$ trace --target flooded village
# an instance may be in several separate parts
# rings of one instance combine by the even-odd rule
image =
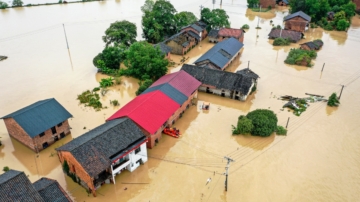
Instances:
[[[105,47],[102,37],[110,24],[116,21],[126,20],[136,24],[137,40],[143,40],[141,24],[143,0],[116,0],[32,7],[23,7],[0,10],[0,53],[1,57],[0,66],[0,118],[0,168],[7,167],[16,171],[0,172],[0,184],[11,175],[20,179],[39,201],[55,201],[39,190],[51,184],[61,198],[74,201],[291,201],[357,201],[360,196],[360,142],[359,138],[360,90],[359,52],[360,48],[360,15],[353,16],[348,31],[327,31],[320,27],[307,29],[303,33],[304,37],[287,46],[272,46],[274,39],[268,39],[274,25],[290,26],[282,22],[289,13],[289,6],[276,6],[266,12],[255,12],[247,8],[246,0],[224,0],[213,5],[211,1],[170,1],[178,12],[189,11],[200,17],[200,7],[224,9],[229,17],[231,31],[206,32],[201,24],[185,27],[175,36],[163,42],[167,46],[175,46],[172,40],[179,40],[183,44],[167,56],[173,63],[167,74],[155,82],[144,93],[135,96],[140,84],[137,78],[121,76],[121,82],[110,87],[105,95],[100,95],[100,100],[104,108],[98,111],[79,103],[77,96],[86,90],[98,87],[101,80],[110,76],[98,72],[92,60]],[[287,136],[280,136],[275,134],[265,137],[246,135],[232,135],[232,125],[236,125],[240,115],[245,115],[257,109],[271,109],[276,115],[280,126],[287,127]],[[334,92],[341,95],[339,107],[329,107],[324,101],[308,102],[306,110],[298,116],[290,109],[282,107],[290,100],[281,100],[287,94],[293,98],[309,98],[308,94],[324,96],[325,100]],[[323,43],[310,67],[283,63],[292,48],[311,49],[319,38]],[[46,103],[43,112],[50,112],[42,124],[33,123],[38,127],[26,128],[37,114],[30,114],[25,120],[17,117],[28,113],[41,103]],[[38,134],[45,138],[58,133],[56,141],[34,145],[25,143]],[[68,170],[79,174],[77,182],[65,174],[63,166],[65,159],[69,164]],[[162,133],[168,126],[180,131],[179,136],[173,137]],[[21,137],[14,135],[19,130],[14,120],[29,134]],[[225,192],[225,174],[228,161],[223,157],[231,158],[228,169],[228,184]],[[224,40],[213,43],[219,33]],[[235,38],[225,39],[227,33],[232,33]],[[115,131],[123,131],[121,140]],[[42,2],[24,0],[25,4]],[[112,105],[111,100],[118,100],[119,105]],[[248,24],[250,28],[242,30],[243,24]],[[213,51],[218,53],[220,48],[220,55],[210,55]],[[79,165],[71,162],[78,158]],[[284,34],[277,31],[274,36]],[[247,82],[237,85],[239,80]],[[202,108],[208,104],[208,111]],[[253,76],[247,80],[249,72]],[[185,43],[183,36],[190,42]],[[104,177],[104,173],[112,174]]]

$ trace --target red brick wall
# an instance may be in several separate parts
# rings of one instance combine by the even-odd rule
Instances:
[[[34,143],[33,140],[24,130],[13,118],[6,118],[5,120],[4,118],[5,125],[7,129],[10,136],[22,143],[26,146],[35,151]]]
[[[217,38],[218,42],[220,42],[224,40],[230,38],[228,37],[224,37],[220,36]],[[242,44],[244,39],[244,34],[243,32],[239,38],[237,38]]]
[[[41,137],[39,135],[32,138],[28,135],[20,125],[12,118],[6,118],[8,119],[4,119],[4,121],[10,136],[16,139],[31,149],[36,152],[43,150],[43,143],[47,142],[49,146],[50,145],[54,142],[54,138],[56,134],[60,140],[60,133],[64,132],[65,134],[66,135],[70,133],[70,127],[68,121],[69,120],[64,121],[60,127],[56,126],[55,126],[57,133],[53,136],[51,129],[44,131],[45,135]]]
[[[360,0],[352,0],[354,4],[355,2],[356,6],[356,10],[359,11],[360,9]]]
[[[273,9],[275,7],[276,1],[274,0],[260,0],[259,3],[260,4],[262,8],[268,8],[270,5]]]
[[[205,28],[202,32],[202,36],[201,40],[203,40],[207,37],[208,33],[206,29]]]
[[[286,21],[285,24],[285,29],[290,30],[301,32],[304,32],[305,30],[305,28],[308,22],[304,19],[300,17],[296,17]]]
[[[89,187],[86,188],[90,188],[94,196],[96,196],[96,194],[95,189],[93,184],[93,180],[80,164],[73,156],[70,152],[66,151],[58,151],[58,156],[62,166],[64,162],[64,160],[66,160],[69,166],[71,172],[75,174]],[[75,173],[74,171],[73,167],[74,169],[75,167]]]

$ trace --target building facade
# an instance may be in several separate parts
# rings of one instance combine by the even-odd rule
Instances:
[[[62,106],[54,99],[43,100],[35,103],[10,114],[3,117],[4,122],[10,136],[36,152],[43,150],[56,141],[64,137],[70,133],[70,128],[68,120],[72,115]]]
[[[127,118],[121,118],[111,121],[105,123],[62,146],[56,149],[58,154],[59,159],[64,168],[67,166],[68,170],[64,169],[64,172],[69,175],[75,175],[81,185],[84,187],[96,197],[96,190],[106,183],[115,183],[115,176],[126,170],[132,172],[142,164],[148,161],[146,146],[147,139],[138,126],[134,122]]]
[[[234,38],[238,40],[239,42],[243,43],[244,39],[244,35],[245,31],[243,29],[227,28],[222,28],[218,29],[214,29],[209,32],[209,41],[212,42],[216,43],[230,38]]]
[[[285,29],[300,32],[304,32],[307,30],[308,30],[310,22],[311,22],[311,17],[301,11],[299,11],[295,13],[289,15],[284,18],[285,24]]]

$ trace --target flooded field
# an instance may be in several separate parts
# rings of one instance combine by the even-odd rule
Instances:
[[[360,16],[352,18],[352,25],[348,32],[324,31],[320,28],[310,29],[299,43],[286,47],[273,47],[267,36],[271,29],[270,20],[277,26],[288,13],[286,6],[260,14],[247,9],[245,0],[223,0],[223,7],[230,17],[231,27],[237,28],[249,23],[250,29],[246,31],[242,55],[226,70],[233,72],[247,67],[249,60],[251,69],[260,75],[257,90],[245,103],[199,92],[197,107],[193,105],[175,125],[184,133],[179,140],[165,135],[155,148],[148,151],[149,161],[131,173],[127,171],[116,177],[116,184],[105,185],[99,189],[97,197],[88,196],[85,190],[63,174],[55,149],[66,142],[103,123],[108,117],[135,97],[138,81],[132,78],[122,78],[122,84],[112,87],[100,101],[109,108],[96,112],[79,104],[75,96],[88,89],[93,89],[105,75],[98,74],[92,63],[92,58],[104,48],[101,38],[106,28],[114,21],[126,19],[137,24],[139,41],[141,38],[141,7],[145,0],[121,0],[26,8],[0,10],[0,55],[7,55],[8,59],[0,62],[0,117],[39,100],[54,97],[74,116],[70,121],[71,134],[38,154],[30,150],[14,139],[9,138],[4,123],[0,122],[0,136],[3,144],[0,148],[0,168],[7,166],[13,169],[24,171],[32,182],[44,176],[55,179],[66,189],[75,201],[230,201],[357,201],[360,196],[360,141],[359,137],[360,89],[359,49],[360,45]],[[265,138],[231,135],[231,125],[236,125],[237,117],[257,108],[270,109],[277,113],[279,124],[284,126],[290,116],[288,136],[272,136]],[[280,110],[284,103],[276,98],[285,94],[302,97],[308,92],[328,96],[333,92],[340,93],[341,85],[345,86],[340,102],[341,106],[336,109],[329,107],[324,103],[313,103],[299,118],[286,110]],[[291,48],[296,48],[299,44],[319,38],[325,42],[311,68],[287,65],[283,62]],[[171,1],[178,11],[190,11],[199,16],[199,6],[213,7],[211,1]],[[204,41],[185,56],[188,64],[192,63],[214,45]],[[225,170],[226,162],[223,156],[229,156],[236,161],[230,164],[228,192],[224,192]],[[198,108],[205,101],[211,103],[210,111],[205,112]],[[120,107],[110,107],[109,100],[119,99]],[[64,23],[71,51],[67,50],[63,27]],[[168,72],[178,71],[181,65],[175,65]],[[178,64],[182,57],[172,56],[173,61]],[[213,181],[205,185],[210,176]],[[260,30],[254,29],[259,22]],[[321,73],[324,62],[326,67]]]

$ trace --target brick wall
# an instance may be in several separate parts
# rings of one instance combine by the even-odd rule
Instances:
[[[96,196],[95,188],[93,184],[93,180],[80,164],[73,156],[70,152],[66,151],[58,151],[58,156],[62,166],[65,160],[66,160],[69,166],[71,172],[77,175],[82,181],[81,185],[85,185],[87,186],[83,186],[87,189],[90,189],[93,195]]]
[[[8,131],[9,135],[34,151],[35,151],[34,143],[33,140],[24,130],[13,118],[6,118],[5,120],[4,118],[5,125]]]
[[[301,32],[304,32],[305,30],[305,28],[308,23],[307,21],[300,17],[296,17],[286,21],[285,24],[285,29],[290,30]]]
[[[276,1],[274,0],[260,0],[259,4],[260,4],[262,8],[268,8],[270,5],[273,9],[275,7]]]
[[[354,4],[355,2],[356,6],[356,10],[359,11],[360,11],[360,0],[352,0]]]

